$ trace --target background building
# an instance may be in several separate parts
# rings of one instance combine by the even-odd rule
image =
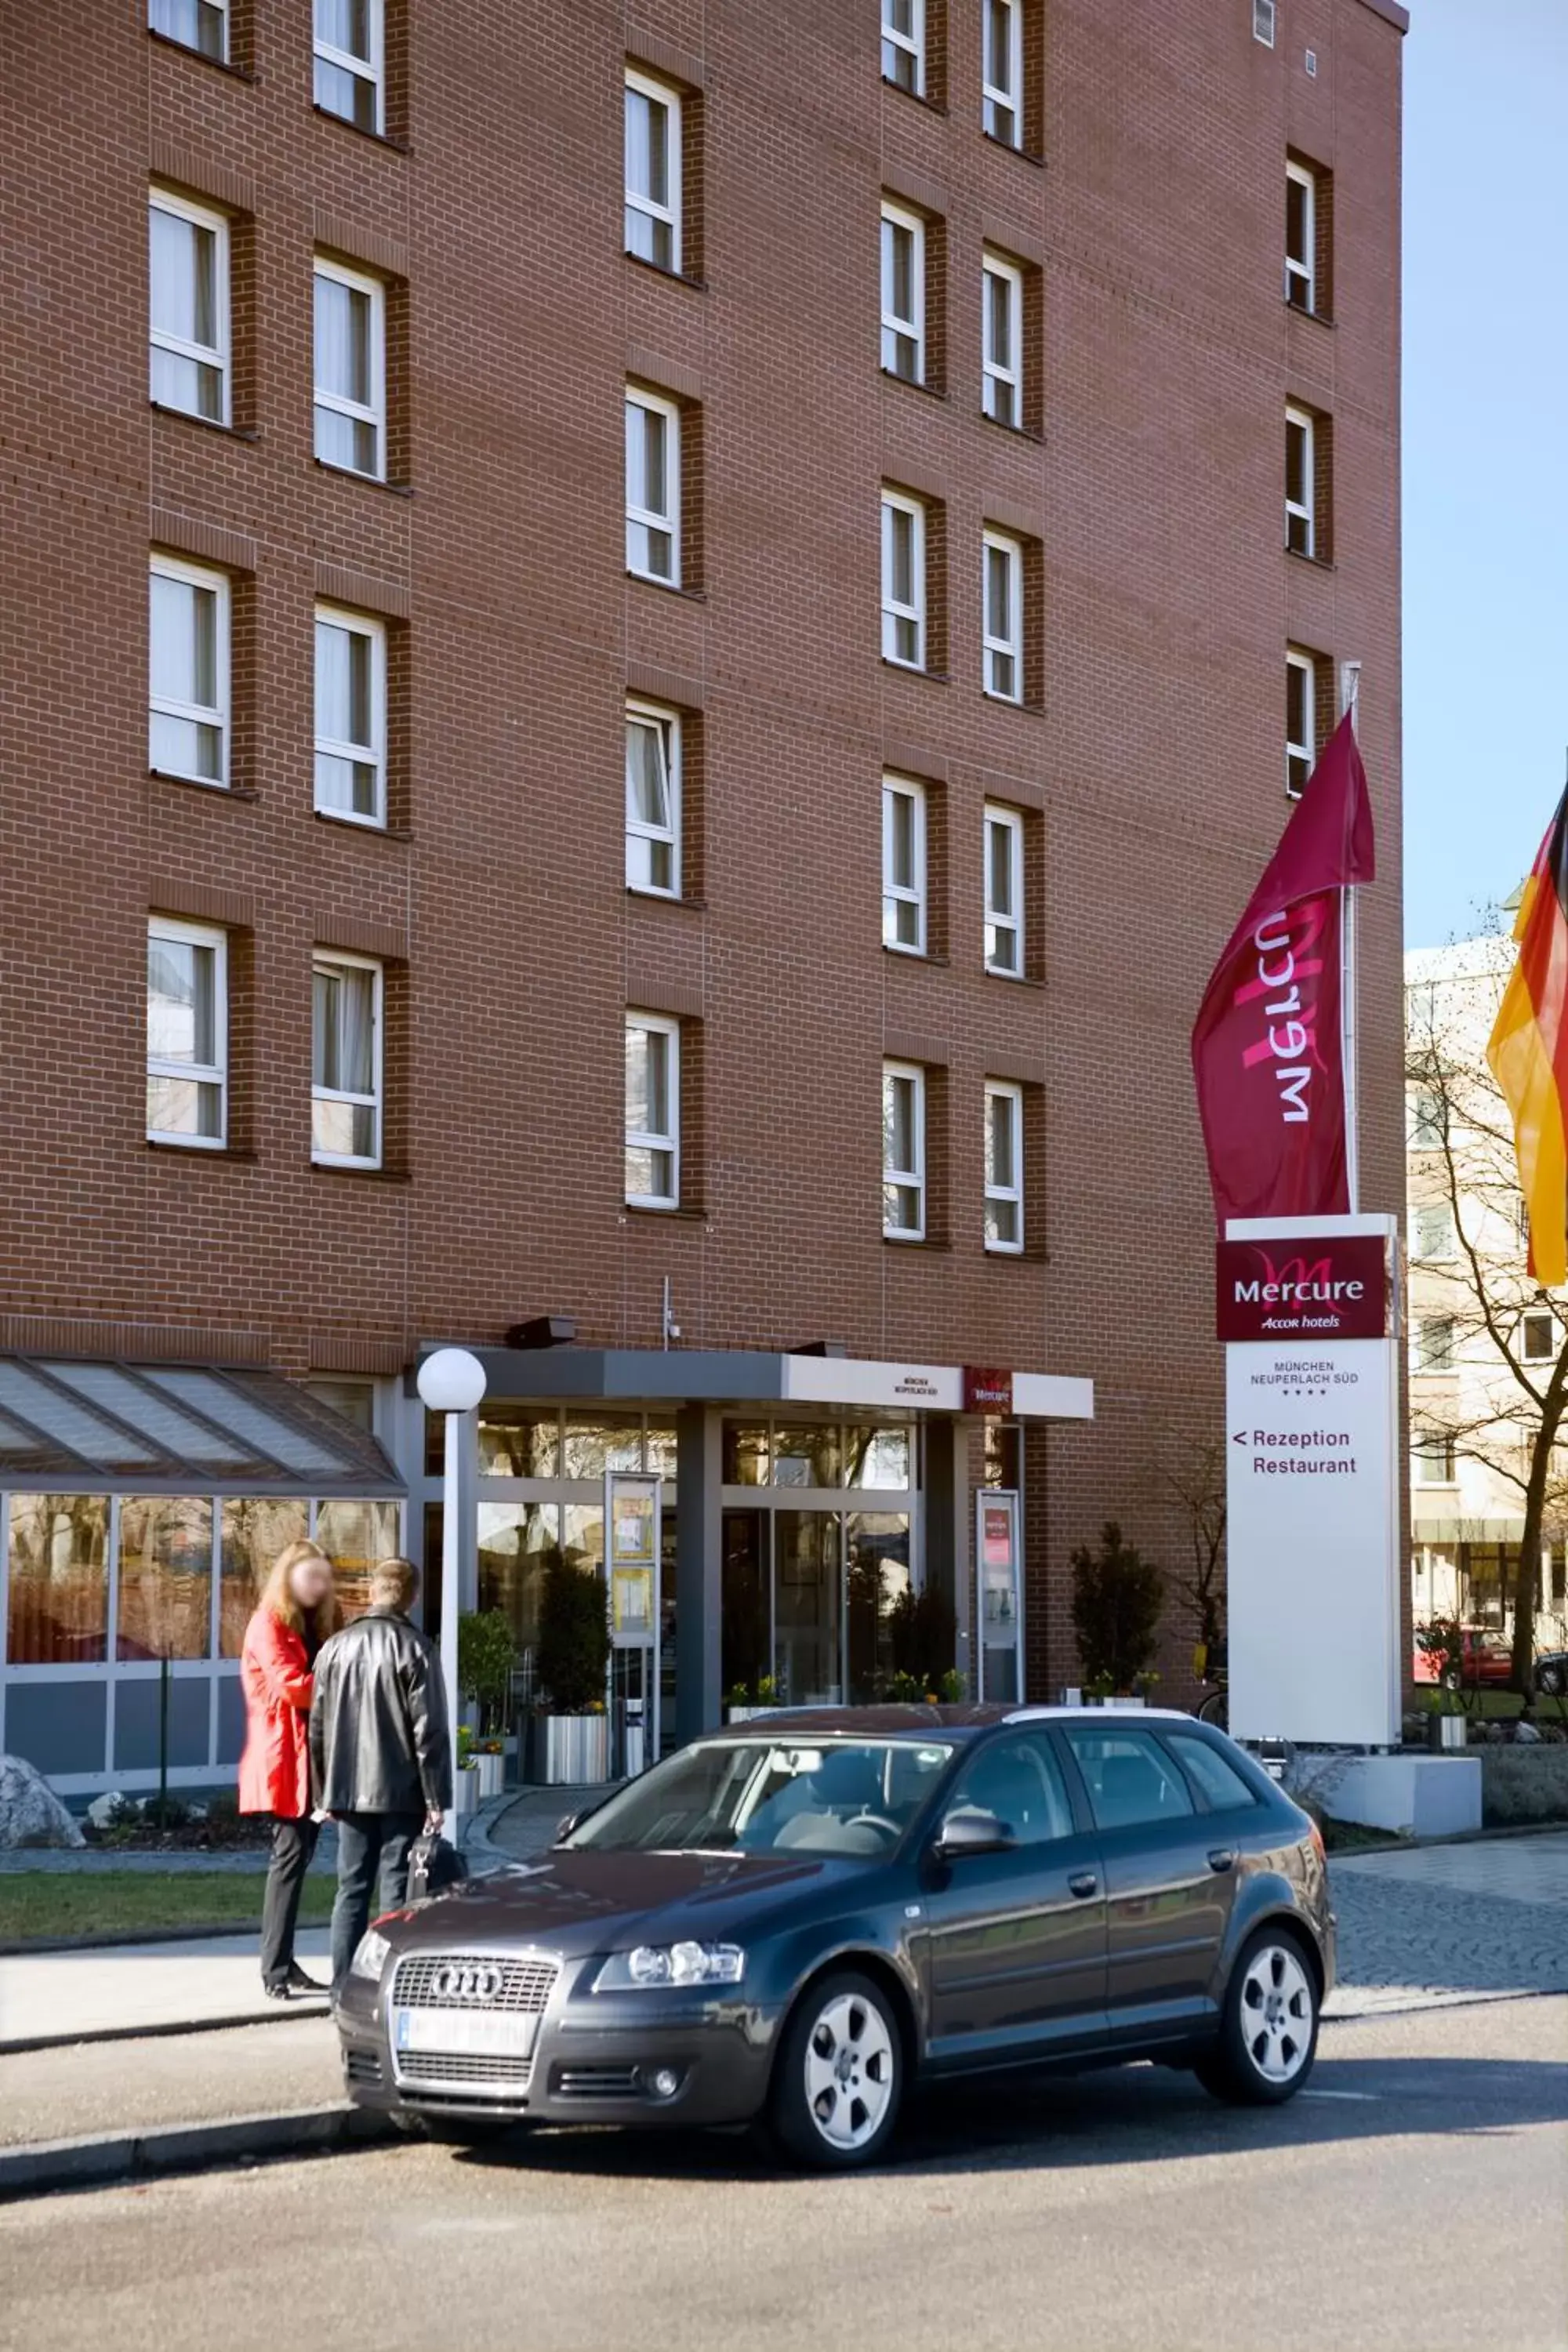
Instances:
[[[1406,1095],[1410,1278],[1412,1602],[1415,1622],[1450,1618],[1511,1637],[1530,1437],[1541,1416],[1521,1388],[1516,1371],[1544,1387],[1567,1338],[1556,1306],[1528,1272],[1529,1236],[1507,1108],[1487,1069],[1484,1052],[1516,952],[1511,938],[1491,934],[1405,957],[1409,1071]],[[1568,1647],[1568,1460],[1548,1481],[1535,1625],[1537,1649]]]
[[[146,1771],[145,1655],[126,1648],[131,1529],[193,1697],[177,1761],[193,1777],[234,1753],[226,1569],[245,1588],[244,1500],[321,1520],[351,1567],[397,1531],[421,1551],[437,1492],[410,1368],[440,1339],[497,1349],[479,1477],[480,1587],[528,1629],[541,1554],[594,1555],[606,1463],[700,1466],[681,1571],[688,1711],[716,1696],[718,1549],[782,1623],[809,1623],[795,1683],[846,1684],[850,1549],[950,1583],[968,1633],[973,1490],[988,1476],[1022,1487],[1027,1686],[1072,1677],[1067,1555],[1110,1514],[1173,1560],[1184,1538],[1158,1465],[1215,1433],[1209,1210],[1186,1041],[1206,972],[1334,716],[1339,663],[1357,658],[1381,865],[1363,920],[1363,1206],[1399,1200],[1399,6],[1378,0],[1173,0],[1152,14],[1086,0],[791,0],[769,12],[690,0],[452,10],[304,0],[69,0],[6,16],[0,269],[9,329],[0,401],[7,482],[0,885],[9,1115],[0,1345],[13,1354],[3,1743],[81,1784]],[[222,1450],[238,1373],[269,1368],[360,1426],[374,1450],[300,1456],[276,1427]],[[991,1434],[952,1384],[965,1365],[1090,1380]],[[37,1366],[201,1367],[220,1391],[106,1388]],[[815,1342],[888,1371],[823,1375],[813,1418],[787,1366]],[[574,1320],[574,1361],[503,1343],[545,1314]]]

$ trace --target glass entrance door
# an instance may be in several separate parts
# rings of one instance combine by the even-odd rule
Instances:
[[[770,1582],[767,1536],[768,1514],[759,1508],[731,1508],[722,1513],[721,1680],[726,1704],[768,1704],[774,1695],[762,1687],[773,1673]]]
[[[774,1554],[774,1674],[780,1704],[795,1706],[841,1704],[843,1699],[842,1659],[844,1606],[840,1517],[833,1511],[779,1509],[773,1514]]]

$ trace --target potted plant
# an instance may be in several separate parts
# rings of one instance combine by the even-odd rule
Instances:
[[[464,1612],[458,1622],[458,1683],[462,1696],[478,1709],[478,1732],[469,1744],[469,1759],[478,1777],[477,1795],[481,1801],[502,1793],[505,1765],[504,1725],[511,1675],[516,1661],[516,1645],[510,1622],[502,1611]]]
[[[541,1599],[536,1659],[539,1680],[544,1694],[544,1780],[550,1784],[585,1784],[605,1780],[609,1773],[608,1718],[604,1705],[610,1641],[603,1581],[599,1575],[556,1556],[545,1570]]]
[[[1415,1630],[1416,1647],[1433,1664],[1436,1686],[1428,1724],[1428,1743],[1437,1749],[1463,1749],[1468,1743],[1468,1727],[1463,1695],[1464,1638],[1462,1630],[1455,1620],[1439,1618]]]
[[[1160,1570],[1123,1539],[1118,1523],[1106,1522],[1097,1551],[1083,1546],[1073,1553],[1071,1612],[1087,1691],[1100,1694],[1103,1704],[1141,1707],[1145,1700],[1135,1685],[1147,1675],[1156,1650],[1164,1588]]]
[[[725,1706],[726,1720],[732,1723],[747,1721],[757,1716],[775,1711],[780,1703],[778,1685],[774,1675],[764,1675],[749,1681],[742,1679],[733,1684],[726,1694]]]

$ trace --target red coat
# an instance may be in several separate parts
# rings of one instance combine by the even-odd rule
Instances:
[[[238,1802],[240,1811],[300,1819],[311,1810],[307,1731],[314,1682],[303,1638],[269,1612],[258,1609],[249,1621],[243,1643],[240,1678],[247,1708],[247,1734],[239,1767]]]

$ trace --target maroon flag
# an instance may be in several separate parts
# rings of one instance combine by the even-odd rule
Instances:
[[[1374,878],[1374,842],[1365,775],[1349,716],[1336,728],[1208,984],[1193,1033],[1191,1055],[1220,1231],[1229,1218],[1342,1213],[1348,1207],[1345,1090],[1342,1061],[1341,967],[1344,887]]]

